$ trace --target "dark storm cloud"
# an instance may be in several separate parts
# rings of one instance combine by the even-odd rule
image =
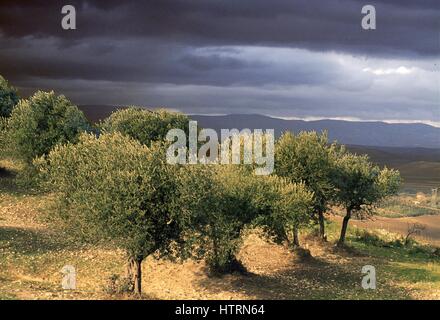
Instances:
[[[353,0],[326,1],[308,0],[211,0],[83,1],[1,0],[0,5],[0,73],[6,77],[26,95],[38,89],[55,89],[80,104],[129,104],[166,106],[192,113],[216,113],[253,112],[286,116],[358,117],[368,119],[438,119],[438,79],[440,4],[439,0],[385,0],[375,1]],[[361,7],[366,4],[374,4],[377,11],[377,31],[361,30]],[[72,3],[77,9],[77,30],[66,31],[61,28],[61,6]]]
[[[389,54],[407,54],[434,55],[439,53],[438,35],[440,2],[435,0],[402,1],[396,0],[367,1],[355,0],[328,1],[306,0],[245,0],[235,1],[213,0],[209,1],[167,0],[133,1],[68,1],[77,7],[78,15],[78,28],[75,32],[67,33],[60,28],[60,9],[65,1],[10,1],[6,0],[1,3],[0,28],[6,36],[16,37],[28,35],[55,36],[68,40],[81,39],[87,37],[151,37],[199,45],[264,45],[290,47],[300,47],[317,50],[337,50],[360,53]],[[366,3],[376,5],[378,20],[378,30],[374,32],[363,32],[360,26],[361,9]]]
[[[319,65],[304,63],[311,59],[305,56],[300,60],[292,61],[290,58],[288,69],[282,60],[274,61],[260,55],[250,56],[241,50],[237,49],[189,47],[161,41],[151,41],[135,39],[129,40],[121,40],[110,47],[104,39],[94,39],[85,43],[77,43],[68,47],[61,46],[58,39],[27,38],[25,45],[22,40],[0,39],[0,46],[5,48],[9,45],[9,49],[0,50],[0,61],[2,61],[2,73],[9,75],[9,80],[18,81],[31,77],[39,77],[55,79],[74,79],[116,81],[197,85],[227,86],[238,85],[291,84],[317,84],[332,80],[340,75],[333,65],[323,60]],[[272,53],[265,51],[265,55]],[[295,68],[293,73],[290,68]]]

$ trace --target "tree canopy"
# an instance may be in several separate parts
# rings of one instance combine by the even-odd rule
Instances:
[[[313,203],[311,213],[320,222],[320,233],[321,237],[325,238],[324,223],[324,213],[333,202],[335,191],[332,180],[332,171],[335,159],[345,151],[335,144],[329,144],[326,132],[319,134],[313,131],[311,132],[302,132],[296,135],[290,132],[285,132],[278,140],[276,145],[275,160],[275,174],[285,178],[294,183],[304,183],[307,188],[313,193]]]
[[[19,101],[19,97],[17,92],[15,88],[9,85],[8,81],[5,79],[0,75],[0,117],[9,117],[14,107],[18,102]]]
[[[137,107],[124,108],[113,113],[99,125],[102,131],[110,133],[115,132],[120,132],[131,137],[148,146],[151,142],[163,140],[170,129],[181,129],[188,133],[188,126],[189,120],[187,116],[180,113],[168,111],[164,109],[156,110],[149,110]]]
[[[251,201],[252,197],[256,196],[253,189],[255,186],[253,182],[254,177],[248,169],[233,165],[199,165],[197,166],[183,166],[180,175],[180,185],[179,207],[185,216],[190,217],[188,221],[187,230],[193,237],[193,242],[196,249],[195,256],[199,258],[205,258],[211,270],[215,272],[230,272],[238,265],[235,257],[240,243],[242,230],[259,214],[253,209]]]
[[[347,153],[338,160],[333,173],[334,177],[335,185],[337,191],[336,196],[338,203],[346,209],[346,215],[344,218],[339,242],[340,246],[344,243],[347,226],[352,214],[372,214],[375,204],[385,197],[395,194],[399,188],[401,180],[399,172],[395,170],[386,168],[381,170],[378,166],[371,163],[366,155],[361,156]]]
[[[165,150],[161,143],[156,143],[148,147],[120,133],[111,133],[97,137],[92,134],[82,134],[77,144],[57,145],[47,156],[36,161],[46,186],[57,193],[59,207],[56,218],[70,230],[91,240],[109,240],[125,250],[136,268],[134,282],[136,291],[140,293],[140,265],[144,258],[157,252],[165,256],[172,252],[172,244],[178,242],[180,234],[179,223],[180,216],[172,210],[176,192],[175,173],[176,167],[165,163]]]
[[[30,164],[34,158],[46,154],[57,144],[75,141],[80,133],[91,129],[83,113],[67,99],[62,95],[56,96],[54,92],[45,92],[39,91],[27,100],[21,100],[12,111],[8,126],[8,135],[11,141],[11,146],[18,157]]]

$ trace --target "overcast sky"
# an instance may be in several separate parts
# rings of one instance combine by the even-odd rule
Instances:
[[[378,1],[348,0],[321,1],[307,0],[154,0],[144,1],[33,1],[1,0],[0,5],[0,72],[26,96],[39,89],[51,89],[64,94],[76,104],[163,106],[189,113],[208,114],[255,113],[291,118],[333,118],[399,121],[420,121],[440,125],[439,69],[440,55],[440,0],[382,0]],[[61,29],[61,7],[66,4],[75,5],[77,12],[77,30]],[[377,15],[377,29],[366,31],[361,28],[362,5],[374,4]]]

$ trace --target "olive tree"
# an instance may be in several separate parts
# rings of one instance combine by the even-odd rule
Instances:
[[[317,219],[320,227],[320,235],[322,239],[326,238],[325,231],[324,214],[334,198],[334,187],[332,181],[332,169],[338,154],[343,152],[343,148],[339,147],[334,143],[329,146],[326,132],[320,134],[313,132],[302,132],[296,135],[290,132],[286,132],[278,139],[275,150],[275,174],[279,176],[287,178],[290,182],[297,183],[304,183],[307,188],[314,193],[312,212],[310,212],[313,217]]]
[[[385,168],[381,170],[378,166],[371,163],[366,155],[346,154],[338,160],[334,172],[335,184],[337,192],[336,196],[339,203],[345,208],[346,212],[342,225],[338,246],[344,245],[348,223],[353,214],[362,215],[370,215],[374,213],[374,207],[377,202],[386,197],[397,193],[399,189],[401,179],[398,171],[391,169]]]
[[[19,101],[19,97],[15,88],[11,87],[5,79],[0,75],[0,117],[9,117],[14,107],[18,102]]]
[[[47,156],[36,161],[45,185],[58,195],[59,210],[53,213],[54,220],[71,231],[91,241],[108,240],[126,251],[128,258],[128,265],[133,267],[132,274],[135,292],[141,294],[141,263],[147,256],[172,256],[179,247],[180,233],[179,214],[173,210],[176,190],[175,173],[176,167],[166,164],[165,149],[162,144],[156,143],[148,147],[120,133],[103,134],[98,137],[85,133],[80,136],[78,144],[57,145]]]
[[[253,167],[240,165],[200,165],[182,167],[180,174],[179,201],[179,210],[183,210],[183,216],[188,218],[185,230],[190,234],[185,238],[193,240],[186,243],[192,246],[196,257],[205,259],[211,271],[218,273],[224,273],[244,270],[242,266],[236,257],[243,239],[243,232],[249,227],[262,226],[266,234],[276,239],[279,243],[287,241],[290,247],[294,247],[293,230],[302,227],[310,221],[309,211],[312,204],[313,194],[307,190],[303,184],[293,184],[286,179],[273,176],[263,176],[253,175]]]
[[[153,141],[159,141],[164,139],[170,129],[181,129],[188,133],[188,126],[189,120],[187,116],[176,112],[167,111],[166,109],[154,110],[154,111],[136,107],[130,107],[113,112],[112,114],[99,125],[102,131],[110,133],[115,132],[120,132],[133,138],[148,146]]]
[[[179,177],[179,208],[182,212],[184,217],[189,217],[185,229],[188,235],[187,245],[191,245],[194,257],[199,258],[205,258],[210,270],[216,273],[225,273],[242,270],[242,266],[236,258],[236,254],[241,244],[242,233],[246,226],[250,224],[257,213],[251,205],[250,199],[254,196],[252,181],[253,177],[248,169],[242,166],[226,165],[198,165],[182,167]]]
[[[83,113],[67,99],[63,96],[56,96],[54,92],[45,92],[39,91],[27,100],[21,100],[12,111],[8,126],[8,136],[10,140],[11,147],[16,155],[30,165],[33,159],[48,153],[56,144],[72,141],[76,141],[79,134],[90,129],[90,127]]]
[[[294,249],[298,249],[299,239],[296,231],[310,223],[310,212],[313,208],[313,195],[303,183],[291,183],[288,179],[272,176],[265,179],[260,182],[257,187],[256,197],[253,200],[253,206],[260,209],[260,214],[256,220],[258,225],[262,226],[267,235],[271,236],[277,243],[282,243],[286,242],[289,248]]]

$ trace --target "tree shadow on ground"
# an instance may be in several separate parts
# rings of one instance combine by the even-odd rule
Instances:
[[[0,178],[12,178],[16,175],[13,172],[1,167],[0,168]]]
[[[361,283],[364,275],[361,271],[362,266],[367,263],[362,261],[352,262],[345,264],[333,263],[320,258],[310,258],[306,261],[298,261],[292,262],[292,266],[284,270],[268,274],[249,274],[248,276],[234,275],[230,277],[206,278],[199,280],[198,284],[213,292],[220,290],[231,292],[241,292],[253,299],[299,300],[310,299],[411,299],[408,293],[387,283],[381,282],[378,278],[378,290],[366,290],[362,288]]]
[[[66,248],[69,244],[61,242],[58,237],[56,238],[52,235],[37,229],[29,229],[5,226],[1,226],[0,229],[0,248],[5,248],[9,251],[26,255],[39,254],[62,250]]]
[[[42,191],[38,190],[33,186],[19,185],[17,183],[17,171],[10,170],[0,167],[0,195],[5,194],[13,196],[27,196],[38,195],[43,193]]]

